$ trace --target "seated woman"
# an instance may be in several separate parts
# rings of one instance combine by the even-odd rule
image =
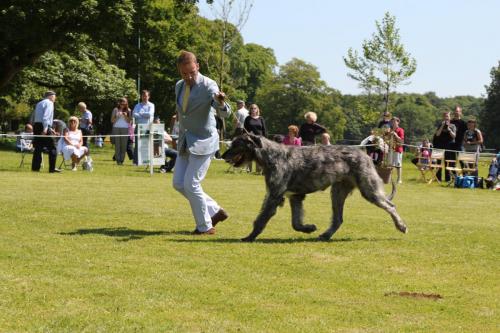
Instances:
[[[88,148],[83,145],[83,139],[81,130],[78,129],[79,121],[77,117],[73,116],[69,118],[69,123],[68,127],[64,132],[62,140],[62,151],[64,159],[72,161],[72,171],[76,171],[78,164],[82,158],[88,156],[89,152]]]
[[[290,145],[301,146],[302,142],[300,137],[298,137],[299,129],[298,127],[294,125],[290,125],[289,127],[288,125],[288,135],[284,137],[283,143],[286,145]]]

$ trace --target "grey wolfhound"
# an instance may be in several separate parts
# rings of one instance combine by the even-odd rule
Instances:
[[[347,196],[357,187],[365,199],[388,212],[391,216],[397,229],[403,233],[407,233],[407,228],[395,209],[394,204],[390,201],[395,193],[394,182],[391,196],[385,197],[382,180],[378,175],[372,161],[368,155],[358,148],[334,146],[319,146],[297,147],[282,145],[262,137],[249,134],[244,134],[233,139],[230,148],[221,156],[225,161],[236,167],[254,159],[262,168],[267,188],[267,192],[260,212],[254,222],[252,232],[241,240],[251,242],[262,232],[267,223],[276,212],[277,208],[284,203],[284,196],[289,197],[292,215],[292,226],[294,230],[307,233],[315,232],[316,228],[314,224],[303,224],[303,201],[307,194],[326,189],[331,185],[331,195],[333,214],[331,225],[324,233],[319,236],[321,240],[329,240],[342,224],[343,220],[343,207]]]

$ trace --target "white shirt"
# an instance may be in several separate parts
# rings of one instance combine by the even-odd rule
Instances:
[[[92,123],[92,114],[89,110],[85,110],[85,113],[84,111],[80,120],[80,128],[84,129],[88,129],[90,124]]]
[[[244,124],[245,118],[249,115],[249,111],[244,107],[240,109],[239,109],[235,112],[235,116],[237,120],[237,128],[244,128]]]
[[[46,131],[48,127],[51,127],[53,122],[54,103],[50,100],[47,98],[37,103],[34,113],[34,122],[37,123],[42,123],[43,127],[43,130]]]
[[[133,116],[136,122],[136,124],[150,124],[153,120],[155,111],[155,107],[154,104],[148,101],[146,104],[142,103],[143,102],[137,104],[134,108],[133,111]]]

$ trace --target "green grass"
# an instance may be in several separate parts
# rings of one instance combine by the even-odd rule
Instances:
[[[462,190],[418,183],[414,166],[405,163],[405,183],[399,187],[395,200],[399,212],[410,229],[406,236],[396,230],[386,213],[363,200],[357,191],[347,200],[344,223],[331,242],[316,242],[319,232],[309,235],[294,232],[291,227],[289,204],[281,208],[255,243],[240,243],[239,239],[249,233],[265,192],[263,177],[254,175],[224,173],[228,165],[214,160],[203,186],[231,215],[230,219],[218,226],[216,236],[191,236],[194,224],[188,204],[171,186],[171,174],[148,173],[130,165],[118,167],[110,159],[112,152],[108,148],[94,151],[95,171],[91,173],[66,171],[62,174],[48,174],[47,167],[40,173],[29,172],[29,161],[23,169],[18,168],[20,154],[0,150],[0,332],[383,332],[496,332],[500,331],[499,298],[499,235],[498,212],[499,192],[483,190]],[[307,222],[317,224],[320,231],[326,229],[331,214],[328,191],[309,195],[305,203]],[[395,294],[404,291],[442,295],[440,300],[404,297]]]

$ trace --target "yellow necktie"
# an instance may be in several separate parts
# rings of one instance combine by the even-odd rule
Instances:
[[[183,112],[186,112],[188,101],[190,94],[190,86],[187,84],[185,84],[185,88],[183,98],[183,102],[182,106]]]

